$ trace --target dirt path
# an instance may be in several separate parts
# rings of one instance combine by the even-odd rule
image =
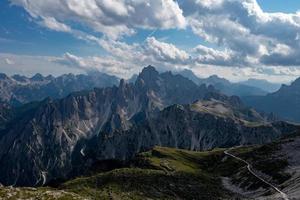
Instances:
[[[230,153],[229,154],[229,150],[227,150],[223,152],[225,153],[225,154],[229,156],[246,164],[247,166],[248,171],[257,178],[271,187],[279,193],[280,193],[280,194],[284,200],[289,200],[288,196],[278,188],[261,177],[257,174],[256,174],[252,168],[251,164],[244,160]]]

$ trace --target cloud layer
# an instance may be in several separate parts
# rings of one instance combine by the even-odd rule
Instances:
[[[260,64],[274,66],[298,66],[299,64],[300,46],[300,13],[293,13],[289,14],[281,13],[268,13],[263,11],[255,0],[207,0],[199,1],[187,0],[185,8],[188,14],[186,17],[191,27],[195,34],[209,42],[230,50],[236,58],[240,58],[240,62],[235,62],[238,64],[243,63],[247,63],[255,65]],[[229,58],[228,66],[233,64]]]
[[[65,24],[78,23],[97,32],[100,32],[110,38],[116,39],[124,35],[130,35],[135,33],[135,28],[156,29],[185,28],[186,22],[181,10],[176,2],[172,0],[152,0],[148,1],[140,0],[50,0],[52,1],[46,0],[39,1],[33,0],[10,0],[15,5],[22,6],[34,19],[38,21],[46,27],[53,30],[70,32],[70,27]]]
[[[66,66],[73,67],[83,70],[96,69],[115,74],[124,74],[128,77],[130,73],[135,73],[143,66],[150,64],[158,65],[166,69],[174,69],[189,68],[199,72],[208,67],[214,67],[218,69],[223,69],[224,73],[238,69],[245,76],[263,74],[273,76],[290,76],[294,78],[300,64],[300,13],[272,13],[264,12],[255,0],[179,0],[179,2],[172,0],[41,0],[10,0],[13,5],[22,6],[38,24],[52,30],[69,33],[80,39],[94,42],[100,45],[109,55],[83,58],[67,53],[54,61]],[[163,30],[176,29],[189,30],[206,42],[183,50],[173,44],[162,41],[154,37],[150,36],[140,43],[126,43],[123,37],[131,37],[141,29],[154,30]],[[78,24],[84,28],[78,28]],[[229,67],[233,69],[224,69]]]

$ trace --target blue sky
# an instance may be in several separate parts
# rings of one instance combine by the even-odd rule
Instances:
[[[102,48],[97,45],[85,42],[77,39],[71,36],[67,33],[52,31],[37,24],[30,20],[30,15],[21,7],[15,6],[11,6],[9,0],[4,0],[0,2],[0,18],[2,19],[0,25],[0,38],[10,40],[12,41],[1,41],[0,52],[7,53],[11,53],[31,55],[54,55],[59,56],[66,52],[70,52],[75,54],[84,56],[91,55],[96,55],[103,52]],[[184,48],[192,48],[196,44],[206,42],[194,35],[190,30],[188,31],[169,30],[167,31],[157,31],[154,35],[159,38],[164,39],[169,42],[173,43]],[[295,12],[300,9],[300,1],[290,0],[276,0],[276,4],[273,0],[259,0],[258,2],[266,12]],[[129,43],[136,42],[143,42],[152,31],[153,30],[140,30],[137,34],[132,37],[126,38]]]
[[[300,1],[290,0],[203,0],[200,4],[190,0],[183,1],[163,0],[134,1],[130,0],[107,1],[91,0],[66,1],[66,6],[57,6],[56,0],[51,3],[45,0],[43,4],[33,0],[1,0],[0,5],[0,71],[10,74],[19,73],[31,75],[37,72],[56,75],[67,72],[78,73],[83,73],[91,68],[120,76],[129,77],[140,70],[144,65],[153,64],[164,70],[175,70],[190,69],[200,76],[205,77],[214,74],[236,81],[249,78],[262,78],[277,82],[281,81],[286,82],[300,76],[299,63],[297,58],[300,53],[300,46],[297,41],[299,29],[298,25],[300,16],[293,16],[300,8]],[[40,66],[35,66],[37,59]],[[90,5],[85,4],[90,1]]]
[[[87,43],[83,41],[77,39],[71,36],[67,33],[58,32],[50,30],[39,25],[32,21],[30,15],[21,7],[15,6],[11,6],[9,1],[5,0],[0,2],[0,18],[3,19],[0,23],[0,39],[1,44],[0,47],[0,51],[4,53],[10,53],[32,55],[60,55],[66,52],[72,52],[76,54],[86,55],[95,54],[102,50],[100,47],[96,45]]]
[[[11,6],[8,0],[0,1],[0,18],[4,19],[0,25],[0,38],[9,40],[11,41],[1,41],[0,51],[6,53],[11,53],[31,55],[41,55],[58,56],[68,52],[83,56],[94,55],[105,53],[101,47],[92,43],[86,43],[85,41],[79,40],[67,33],[52,31],[37,24],[31,21],[31,16],[21,7],[15,6]],[[193,47],[196,43],[206,43],[202,39],[193,34],[191,30],[179,30],[174,29],[170,30],[159,30],[155,31],[154,36],[161,39],[172,43],[186,49]],[[142,43],[154,30],[147,30],[139,29],[137,33],[133,36],[124,38],[124,41],[131,43]]]
[[[259,5],[261,6],[264,11],[271,12],[286,12],[284,13],[297,12],[300,8],[300,1],[294,0],[258,0]]]

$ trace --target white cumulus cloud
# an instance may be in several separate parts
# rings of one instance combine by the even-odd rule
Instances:
[[[214,67],[218,73],[222,72],[234,78],[233,72],[238,72],[247,77],[268,75],[274,77],[295,77],[299,70],[300,62],[300,12],[290,13],[277,13],[266,12],[260,7],[256,0],[178,0],[179,4],[174,0],[33,0],[10,0],[12,4],[23,7],[37,23],[54,31],[67,32],[80,39],[99,44],[108,55],[81,57],[67,53],[55,61],[65,66],[74,66],[78,69],[83,70],[94,69],[106,71],[110,73],[126,74],[138,72],[141,67],[151,64],[167,69],[188,68],[201,71],[213,72]],[[182,29],[191,30],[195,35],[206,42],[196,43],[188,49],[182,49],[175,45],[150,36],[145,41],[138,43],[127,43],[126,36],[132,36],[141,30],[153,30],[153,34],[157,30]]]
[[[175,45],[163,42],[161,42],[157,40],[153,37],[149,37],[146,41],[145,50],[147,55],[150,55],[156,60],[168,63],[177,64],[186,64],[190,61],[190,57],[188,53],[182,50],[178,49]]]
[[[69,27],[72,22],[78,23],[93,30],[104,34],[108,37],[115,39],[123,35],[130,35],[134,33],[136,28],[159,29],[182,28],[186,27],[186,21],[182,11],[177,3],[172,0],[89,0],[38,0],[9,0],[15,5],[21,6],[35,19],[50,29],[69,32]]]

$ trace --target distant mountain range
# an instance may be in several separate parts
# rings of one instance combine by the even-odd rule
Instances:
[[[255,79],[249,79],[249,80],[236,83],[233,83],[226,79],[218,77],[217,75],[213,75],[207,78],[201,78],[194,74],[194,72],[190,70],[185,69],[185,70],[174,72],[175,74],[179,74],[191,80],[198,85],[206,84],[207,85],[211,85],[222,93],[230,96],[234,95],[242,97],[243,96],[263,96],[271,92],[277,91],[280,88],[281,84],[272,83],[265,80]],[[135,73],[129,80],[128,78],[128,82],[133,82],[136,80],[137,76]]]
[[[269,113],[273,112],[274,113],[283,119],[296,122],[300,122],[300,78],[296,79],[291,85],[282,85],[282,87],[277,91],[264,96],[251,96],[243,97],[243,101],[248,105],[253,107],[260,111]]]
[[[34,101],[39,101],[48,97],[55,98],[62,98],[73,92],[85,90],[90,90],[94,88],[111,87],[109,86],[118,85],[120,78],[99,72],[95,72],[85,75],[83,74],[79,75],[67,74],[56,77],[50,75],[45,77],[40,74],[37,74],[30,78],[19,75],[14,75],[10,77],[4,74],[0,74],[0,103],[7,103],[13,106],[17,106]],[[281,86],[262,80],[250,79],[247,81],[239,83],[232,83],[225,79],[219,77],[215,75],[204,79],[197,77],[191,70],[185,70],[177,73],[191,80],[198,85],[204,84],[213,86],[222,93],[231,96],[231,95],[242,96],[262,96],[274,91]],[[139,75],[134,75],[126,81],[133,84]]]
[[[191,70],[184,70],[177,73],[180,74],[185,77],[193,81],[197,84],[199,85],[203,84],[210,85],[214,86],[216,89],[225,94],[231,96],[231,95],[242,96],[251,96],[253,95],[258,96],[262,96],[267,94],[269,90],[269,88],[268,87],[272,87],[273,85],[274,84],[267,82],[263,82],[266,84],[256,84],[258,85],[253,84],[250,80],[245,82],[237,83],[232,83],[229,81],[223,78],[221,78],[216,75],[211,76],[207,78],[200,78],[194,74]],[[267,88],[266,85],[268,85],[268,86]]]
[[[254,87],[259,88],[263,90],[268,92],[269,93],[275,92],[279,90],[281,86],[281,84],[272,83],[267,81],[268,80],[256,79],[249,79],[246,81],[239,82],[242,84]]]
[[[267,113],[277,118],[294,122],[300,122],[300,78],[296,80],[290,85],[284,85],[274,84],[264,80],[252,79],[243,82],[237,83],[232,83],[225,79],[219,77],[215,75],[205,79],[202,79],[196,76],[191,70],[185,70],[179,73],[188,78],[196,83],[200,85],[202,84],[211,85],[219,91],[229,96],[234,95],[241,97],[244,103],[262,113]],[[264,88],[266,91],[259,89],[260,88]]]
[[[23,76],[19,75],[15,75],[11,77],[4,74],[0,74],[0,102],[9,104],[14,106],[35,101],[39,101],[44,99],[48,97],[55,98],[61,98],[66,96],[72,92],[84,90],[90,90],[96,87],[106,87],[116,85],[119,83],[119,78],[105,74],[105,73],[96,72],[86,75],[79,75],[67,74],[60,76],[56,78],[50,75],[46,77],[42,76],[41,74],[37,74],[30,78]]]
[[[254,110],[246,107],[237,96],[229,97],[218,92],[213,86],[199,85],[181,75],[175,75],[170,72],[160,73],[152,66],[147,66],[137,77],[134,83],[127,83],[123,80],[116,86],[101,88],[73,93],[61,99],[54,99],[48,98],[42,101],[34,102],[15,108],[8,108],[5,112],[8,119],[2,121],[0,132],[0,183],[7,185],[18,185],[25,186],[42,185],[57,179],[64,179],[80,173],[84,168],[99,160],[113,159],[126,160],[132,158],[138,153],[152,148],[156,145],[194,150],[205,150],[217,147],[229,147],[244,144],[261,144],[271,141],[297,129],[295,125],[284,122],[277,122],[271,121]]]

